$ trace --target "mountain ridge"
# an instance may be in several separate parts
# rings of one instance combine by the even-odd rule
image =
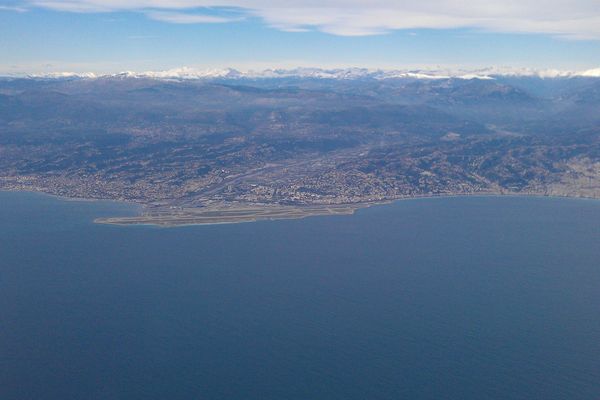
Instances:
[[[476,69],[380,69],[358,68],[313,68],[303,67],[287,69],[240,70],[232,68],[214,69],[201,69],[189,67],[183,67],[159,71],[145,71],[141,72],[125,71],[113,74],[98,74],[90,72],[54,72],[35,74],[17,75],[6,75],[5,78],[60,79],[140,78],[169,80],[236,79],[262,79],[301,78],[346,80],[361,79],[383,80],[392,79],[460,79],[469,80],[476,79],[487,80],[502,77],[531,77],[543,79],[564,78],[600,78],[600,68],[577,71],[503,67],[492,67]]]

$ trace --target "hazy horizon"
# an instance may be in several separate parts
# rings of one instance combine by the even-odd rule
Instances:
[[[1,75],[65,72],[108,74],[124,71],[160,71],[183,67],[253,69],[309,67],[335,68],[358,67],[381,69],[482,68],[492,66],[583,71],[600,67],[600,13],[592,0],[554,1],[541,8],[533,1],[508,2],[475,1],[466,6],[454,0],[439,0],[417,3],[380,0],[375,2],[325,0],[321,2],[290,0],[273,5],[263,1],[181,0],[174,2],[155,0],[63,0],[1,0],[0,6],[0,51],[4,55],[0,65]]]
[[[141,76],[153,78],[164,78],[185,77],[189,78],[232,77],[237,73],[244,77],[261,77],[306,75],[311,72],[318,73],[353,72],[366,74],[381,73],[403,73],[417,78],[421,73],[423,77],[438,78],[457,77],[466,79],[483,78],[490,76],[533,76],[543,78],[557,78],[580,77],[596,78],[600,77],[600,67],[585,69],[540,68],[505,66],[493,66],[469,67],[457,65],[441,65],[373,67],[350,65],[318,65],[312,64],[283,66],[266,64],[251,66],[235,66],[227,65],[210,67],[202,66],[181,66],[167,69],[147,70],[112,70],[102,71],[67,69],[56,68],[50,71],[22,71],[0,72],[0,77],[12,78],[41,77],[60,78],[75,77],[94,78],[120,75]]]

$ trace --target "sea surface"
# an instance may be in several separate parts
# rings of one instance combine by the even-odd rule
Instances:
[[[94,217],[134,214],[134,207],[115,203],[66,201],[39,194],[2,192],[0,196],[0,400],[27,399],[192,399],[271,400],[483,399],[600,400],[600,201],[550,198],[444,198],[412,200],[361,210],[352,216],[313,217],[297,220],[173,228],[108,226],[93,224]]]

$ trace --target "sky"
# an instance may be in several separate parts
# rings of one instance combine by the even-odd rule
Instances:
[[[115,73],[123,71],[156,71],[182,67],[254,69],[308,67],[336,68],[357,67],[389,69],[481,68],[495,66],[572,70],[600,68],[600,0],[460,0],[368,0],[20,0],[0,0],[0,74],[29,74],[71,71],[76,72]]]

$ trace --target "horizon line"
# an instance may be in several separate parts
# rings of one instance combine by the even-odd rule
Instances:
[[[387,68],[351,67],[334,67],[302,66],[283,68],[279,67],[261,68],[235,68],[231,67],[215,68],[201,68],[182,66],[182,67],[158,70],[136,71],[126,70],[114,73],[109,73],[65,71],[55,71],[30,73],[26,72],[0,72],[0,77],[5,78],[86,78],[90,79],[112,77],[121,77],[167,79],[248,78],[276,78],[297,77],[330,78],[374,77],[383,78],[438,78],[488,79],[497,76],[503,76],[551,78],[562,78],[577,77],[600,78],[600,67],[582,70],[572,70],[552,68],[532,68],[526,67],[492,66],[476,68],[470,67],[446,67],[442,66],[413,68]]]

